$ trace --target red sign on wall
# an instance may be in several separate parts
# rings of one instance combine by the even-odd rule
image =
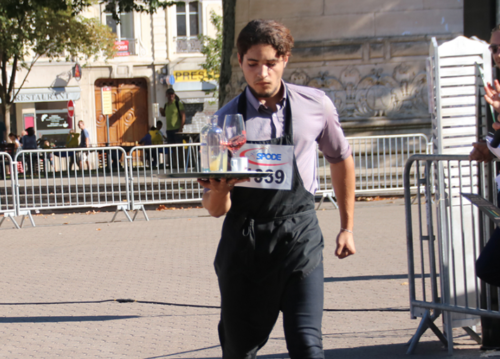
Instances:
[[[68,116],[72,118],[74,115],[74,102],[71,100],[69,100],[67,104],[68,114]]]
[[[128,56],[130,55],[129,48],[129,41],[127,40],[124,40],[120,41],[115,41],[115,49],[117,50],[117,54],[116,52],[115,56]]]

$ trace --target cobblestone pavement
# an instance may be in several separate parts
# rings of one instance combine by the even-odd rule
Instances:
[[[56,214],[47,213],[34,216],[37,227],[17,230],[6,220],[0,230],[0,358],[220,358],[221,354],[217,333],[219,294],[212,264],[223,220],[208,217],[204,209],[193,208],[162,211],[148,211],[151,221],[147,223],[139,214],[137,222],[129,223],[119,214],[120,222],[108,224],[113,212],[99,212]],[[340,261],[334,255],[334,241],[339,228],[338,212],[326,203],[318,213],[326,244],[324,255],[325,271],[325,309],[323,328],[326,358],[405,358],[406,344],[420,322],[409,319],[408,300],[404,212],[402,199],[357,204],[355,235],[358,254]],[[288,358],[280,319],[267,344],[258,354],[264,358]],[[460,330],[455,333],[455,358],[477,358],[487,355]],[[426,332],[413,358],[435,358],[448,356],[436,337]],[[139,302],[119,302],[114,299],[132,299]],[[393,308],[398,311],[373,311],[380,308]]]

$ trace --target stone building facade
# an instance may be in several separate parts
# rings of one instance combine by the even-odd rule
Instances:
[[[236,37],[249,20],[258,18],[279,20],[290,29],[295,40],[295,46],[284,76],[286,82],[315,87],[325,91],[336,105],[345,133],[349,136],[380,135],[406,133],[430,133],[426,72],[426,59],[429,53],[429,41],[434,35],[440,43],[449,40],[463,33],[463,0],[369,0],[355,1],[333,0],[311,0],[306,2],[299,0],[237,0],[236,5]],[[232,59],[233,71],[227,99],[232,98],[246,86],[235,52]]]
[[[117,25],[99,4],[94,5],[85,11],[84,16],[99,18],[101,22],[110,26],[117,37],[118,54],[112,59],[92,59],[81,63],[81,79],[74,78],[72,69],[77,62],[38,60],[15,101],[15,122],[11,128],[19,134],[27,127],[35,127],[38,136],[53,140],[59,146],[64,146],[68,133],[72,129],[79,133],[77,122],[83,119],[90,134],[92,146],[131,144],[135,144],[143,137],[151,126],[166,119],[154,113],[153,104],[157,103],[162,107],[166,100],[165,92],[168,87],[173,87],[185,105],[188,118],[214,99],[203,90],[215,88],[216,84],[199,81],[201,64],[204,60],[198,35],[215,36],[215,30],[210,21],[210,12],[222,13],[222,0],[187,0],[182,4],[178,4],[150,15],[143,13],[121,13],[121,23]],[[113,112],[109,117],[110,131],[107,139],[106,118],[102,112],[101,91],[104,87],[112,90]],[[68,118],[68,100],[74,101],[74,118]],[[26,72],[20,71],[17,77],[17,84],[21,84]]]

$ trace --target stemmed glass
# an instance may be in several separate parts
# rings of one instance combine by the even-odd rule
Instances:
[[[245,126],[242,114],[229,114],[225,116],[223,130],[224,144],[231,152],[233,158],[235,154],[246,142],[246,135]]]

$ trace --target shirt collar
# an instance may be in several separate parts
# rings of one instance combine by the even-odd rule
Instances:
[[[246,96],[248,103],[258,111],[260,107],[267,108],[262,104],[261,104],[253,94],[251,91],[249,86],[248,85],[245,91],[246,91]],[[285,82],[281,79],[282,86],[284,86],[285,90],[280,101],[278,103],[282,105],[284,102],[286,98],[286,86]]]

